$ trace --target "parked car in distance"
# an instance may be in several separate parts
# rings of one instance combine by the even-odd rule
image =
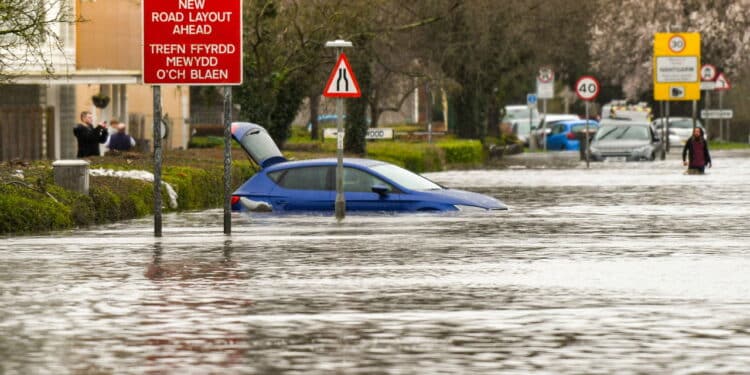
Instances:
[[[233,211],[270,211],[274,212],[297,211],[335,211],[337,158],[331,158],[289,161],[284,157],[265,129],[257,124],[245,122],[236,122],[231,125],[232,136],[261,169],[233,193],[231,202]],[[507,210],[506,205],[492,197],[468,191],[445,188],[424,177],[392,164],[376,160],[347,158],[343,160],[343,185],[346,211],[412,212],[437,211],[466,211]]]
[[[661,152],[663,143],[656,134],[654,129],[648,121],[619,120],[615,119],[605,119],[600,122],[599,127],[590,147],[590,153],[592,160],[599,161],[608,160],[627,161],[654,160],[657,154]]]
[[[512,133],[516,135],[519,140],[523,142],[524,146],[529,146],[529,139],[532,127],[539,122],[539,111],[535,108],[530,108],[526,105],[507,105],[505,108],[505,115],[503,118],[502,122],[508,125]]]
[[[542,114],[539,122],[532,128],[531,135],[531,141],[538,147],[544,147],[545,137],[550,134],[551,128],[557,122],[568,120],[577,120],[581,118],[577,115],[571,114],[555,114],[552,113],[548,114]]]
[[[586,133],[587,121],[585,120],[569,120],[567,121],[561,121],[557,122],[552,125],[551,132],[547,137],[547,149],[551,151],[556,150],[564,151],[567,150],[580,150],[580,140],[584,139],[576,134],[579,133]],[[596,131],[599,126],[599,122],[592,120],[588,121],[589,134]]]
[[[693,123],[692,118],[688,117],[669,117],[668,138],[670,147],[674,147],[683,146],[693,133]],[[666,118],[658,118],[651,122],[658,136],[662,137],[662,121],[666,122]],[[696,118],[696,126],[704,129],[704,139],[708,140],[707,132],[700,120]]]

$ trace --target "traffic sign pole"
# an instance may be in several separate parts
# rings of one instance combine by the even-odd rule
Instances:
[[[719,119],[719,128],[720,134],[719,132],[719,137],[721,140],[725,140],[724,137],[724,123],[723,119]],[[719,110],[723,110],[723,91],[719,91]]]
[[[670,141],[666,138],[667,132],[666,134],[665,117],[665,102],[663,101],[659,101],[660,106],[661,124],[661,136],[662,142],[666,142],[668,143]],[[660,159],[665,161],[666,157],[666,151],[665,147],[661,147],[661,154]]]
[[[584,144],[586,149],[585,151],[586,167],[589,168],[590,158],[589,135],[589,102],[596,99],[600,89],[600,85],[598,80],[592,76],[582,76],[576,81],[575,88],[576,94],[580,99],[585,101],[586,122],[585,140]]]
[[[161,139],[161,92],[159,85],[153,86],[153,129],[154,151],[154,237],[162,237],[162,212],[161,208],[162,204],[161,189],[162,156]]]
[[[590,166],[590,158],[589,135],[589,101],[586,101],[585,104],[586,126],[586,130],[584,138],[585,138],[585,142],[586,152],[585,151],[586,167],[589,168]]]
[[[543,141],[544,152],[548,152],[548,148],[546,140],[547,133],[546,130],[547,124],[546,117],[548,112],[547,109],[547,99],[544,99],[543,104],[543,108],[545,120],[543,123],[543,133],[542,137]]]
[[[343,120],[343,97],[350,97],[354,94],[346,93],[340,93],[336,94],[337,132],[337,157],[336,180],[335,217],[339,222],[345,218],[346,204],[343,189],[343,145],[344,141]],[[343,48],[352,46],[352,42],[341,40],[332,41],[326,42],[325,46],[336,48],[338,59],[337,61],[346,61],[343,55]],[[336,74],[333,70],[323,94],[332,90],[334,74],[338,75],[339,80],[347,78],[345,71],[342,72],[338,64],[334,67],[334,71],[339,70]],[[356,83],[353,74],[349,74]],[[359,92],[358,84],[355,91]],[[338,84],[337,90],[341,88]],[[345,68],[349,68],[347,63]]]
[[[231,151],[231,135],[232,109],[232,90],[231,86],[224,86],[224,112],[223,116],[224,124],[224,206],[224,234],[229,235],[231,234],[231,169],[232,164]]]

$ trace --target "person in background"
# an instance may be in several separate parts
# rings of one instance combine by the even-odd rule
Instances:
[[[112,120],[112,124],[116,131],[110,135],[105,144],[106,147],[111,151],[129,151],[135,146],[136,142],[131,136],[126,133],[126,125],[116,120]]]
[[[99,144],[106,142],[108,136],[108,132],[105,121],[93,126],[93,114],[88,111],[83,111],[80,115],[81,124],[80,122],[74,127],[73,132],[77,140],[78,148],[77,153],[77,157],[80,158],[92,156],[100,156]]]
[[[688,166],[687,174],[703,174],[707,165],[711,169],[712,164],[707,142],[704,137],[703,129],[698,127],[693,129],[693,134],[686,142],[682,152],[683,165]]]

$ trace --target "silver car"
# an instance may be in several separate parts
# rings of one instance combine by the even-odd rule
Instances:
[[[693,133],[693,122],[691,117],[669,117],[668,138],[670,147],[681,147],[686,143],[687,139],[691,137]],[[652,124],[656,130],[658,136],[661,136],[662,118],[658,118],[652,122]],[[696,120],[696,126],[704,129],[704,140],[708,139],[707,133],[703,125],[698,118]]]
[[[590,147],[591,159],[597,161],[610,160],[627,161],[654,160],[661,151],[663,143],[656,134],[654,129],[648,121],[642,121],[603,119]]]

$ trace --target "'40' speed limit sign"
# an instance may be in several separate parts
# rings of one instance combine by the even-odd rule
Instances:
[[[583,76],[579,78],[575,85],[576,94],[581,100],[590,101],[594,100],[598,95],[600,89],[600,85],[597,79],[591,76]]]

